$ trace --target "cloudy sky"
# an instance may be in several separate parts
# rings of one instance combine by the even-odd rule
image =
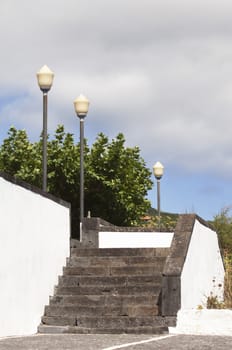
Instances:
[[[112,138],[123,131],[129,147],[138,145],[149,169],[158,159],[165,167],[165,172],[161,185],[161,210],[186,213],[195,212],[206,219],[210,219],[224,207],[232,205],[232,6],[231,0],[42,0],[0,0],[0,144],[6,136],[10,125],[25,129],[32,140],[37,140],[42,128],[42,95],[36,81],[36,72],[46,63],[55,73],[54,83],[49,95],[49,133],[53,133],[59,123],[65,124],[66,131],[74,133],[77,140],[79,136],[79,123],[73,110],[73,100],[81,93],[85,94],[91,102],[85,125],[85,135],[91,144],[100,131]],[[156,207],[156,187],[148,194],[152,204]]]

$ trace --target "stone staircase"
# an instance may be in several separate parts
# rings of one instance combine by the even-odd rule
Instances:
[[[71,255],[55,289],[54,297],[50,297],[50,303],[45,309],[41,324],[38,328],[38,333],[77,333],[81,334],[92,333],[110,333],[117,334],[122,333],[159,334],[168,332],[168,326],[175,326],[176,317],[161,317],[160,312],[160,297],[162,281],[162,271],[170,248],[118,248],[110,249],[88,248],[71,248]]]

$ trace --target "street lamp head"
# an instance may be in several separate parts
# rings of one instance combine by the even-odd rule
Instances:
[[[83,118],[87,115],[89,106],[89,101],[85,96],[81,94],[80,96],[75,99],[74,104],[75,111],[78,117],[82,119]]]
[[[49,91],[51,87],[53,82],[54,74],[49,68],[48,66],[44,65],[37,73],[37,77],[39,88],[40,86],[41,91],[46,92],[48,92]]]
[[[153,172],[156,179],[159,180],[162,178],[164,171],[164,167],[160,162],[156,162],[153,167]]]

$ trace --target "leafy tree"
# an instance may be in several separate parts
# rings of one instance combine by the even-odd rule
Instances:
[[[219,214],[215,216],[213,222],[212,220],[212,224],[215,230],[218,234],[220,242],[222,249],[227,250],[232,257],[232,217],[230,216],[230,212],[231,208],[229,207],[225,207],[227,208],[223,208]]]
[[[158,213],[158,211],[156,215],[149,215],[149,214],[143,218],[143,221],[142,226],[146,227],[153,228],[159,231],[174,231],[175,229],[178,218],[178,214],[176,214],[161,212],[160,218],[159,219]],[[153,211],[155,211],[154,208]]]
[[[125,137],[120,133],[111,143],[106,136],[101,132],[89,153],[87,161],[88,166],[86,184],[87,188],[86,197],[86,203],[94,216],[100,216],[113,223],[119,225],[128,225],[140,223],[140,218],[147,211],[150,206],[149,202],[146,198],[147,190],[151,188],[152,184],[150,177],[150,171],[146,168],[144,160],[140,157],[140,151],[138,147],[131,148],[125,147]]]
[[[11,127],[8,132],[9,137],[3,141],[3,143],[0,149],[0,169],[18,177],[32,184],[38,185],[41,174],[42,158],[38,143],[32,144],[29,141],[25,130],[17,130],[13,127]]]
[[[224,288],[225,306],[228,308],[232,308],[232,218],[230,214],[231,207],[227,207],[222,209],[220,213],[214,217],[214,219],[211,223],[218,234],[220,243],[221,245],[224,259],[225,271],[225,284]]]
[[[125,139],[122,133],[111,141],[101,132],[90,149],[85,141],[85,214],[90,210],[92,216],[98,216],[117,225],[128,225],[139,224],[141,216],[145,214],[151,205],[146,198],[147,191],[152,187],[151,175],[142,158],[138,147],[125,147]],[[63,125],[59,125],[52,140],[48,140],[47,148],[48,158],[48,191],[53,194],[71,203],[72,207],[72,226],[73,236],[77,236],[76,230],[78,226],[79,212],[79,199],[80,145],[74,143],[73,134],[65,133]],[[0,169],[8,173],[39,187],[41,187],[42,179],[42,139],[38,142],[30,143],[25,131],[11,127],[8,133],[8,138],[4,140],[0,150]]]

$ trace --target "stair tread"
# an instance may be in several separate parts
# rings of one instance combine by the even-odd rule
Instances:
[[[134,295],[129,294],[125,295],[115,294],[108,295],[101,294],[97,294],[93,295],[56,295],[50,298],[50,305],[67,305],[65,306],[74,305],[78,305],[80,302],[82,306],[87,304],[90,305],[95,306],[99,304],[103,305],[108,303],[111,305],[121,303],[128,303],[129,305],[140,304],[148,304],[153,303],[153,304],[157,302],[157,295],[153,294],[148,295],[144,296],[144,294]]]
[[[160,288],[159,284],[156,285],[152,284],[146,285],[138,285],[122,287],[113,285],[101,286],[60,286],[56,287],[56,295],[73,295],[77,294],[82,295],[94,295],[98,294],[105,295],[116,295],[114,294],[122,295],[126,295],[130,294],[135,295],[142,295],[140,294],[146,295],[150,294],[157,295],[160,293]]]
[[[57,316],[43,316],[42,320],[42,324],[49,326],[74,326],[90,328],[102,328],[104,327],[108,328],[137,327],[143,327],[153,326],[151,327],[159,326],[163,326],[167,327],[176,325],[176,318],[174,317],[151,316],[138,316],[134,317],[130,316],[111,316],[107,315],[101,316],[85,316],[70,316],[69,317],[65,316],[61,317]]]
[[[88,255],[81,256],[77,255],[72,255],[72,253],[69,259],[70,260],[74,260],[81,262],[85,262],[85,261],[89,262],[94,261],[99,261],[108,262],[111,260],[116,262],[125,260],[125,262],[130,263],[139,263],[137,264],[143,263],[147,264],[148,263],[154,263],[158,261],[165,261],[166,257],[167,256],[156,256],[136,255],[119,255],[115,256],[109,255],[100,255],[96,256],[92,255],[88,256]]]
[[[43,319],[38,331],[42,333],[78,333],[82,334],[93,333],[125,333],[154,334],[167,333],[169,325],[175,325],[174,318],[165,318],[159,315],[159,298],[161,291],[162,273],[165,262],[169,252],[169,248],[114,248],[110,249],[88,248],[71,248],[71,256],[63,270],[63,275],[59,277],[58,284],[55,288],[54,296],[50,297],[50,302],[45,308]]]
[[[113,276],[142,275],[146,274],[155,275],[160,274],[163,269],[163,263],[158,265],[141,265],[119,266],[111,266],[107,264],[105,262],[103,266],[81,266],[69,265],[65,267],[64,267],[63,271],[64,275],[84,275],[89,276],[87,275],[103,276],[101,275]]]
[[[141,327],[111,328],[90,328],[86,327],[64,326],[54,326],[40,325],[38,329],[39,334],[40,333],[59,334],[66,334],[64,333],[73,334],[167,334],[168,332],[168,327],[164,326],[147,326]]]
[[[122,276],[106,276],[72,275],[64,275],[59,277],[59,283],[60,285],[69,284],[70,286],[77,285],[95,285],[101,283],[105,285],[119,285],[123,286],[136,284],[143,283],[147,284],[150,283],[159,283],[161,280],[161,275],[162,274],[158,273],[157,274],[149,275],[134,275],[130,276],[126,275]]]
[[[75,306],[68,306],[64,305],[56,306],[52,306],[50,305],[45,307],[45,316],[65,316],[63,317],[70,316],[96,316],[94,315],[103,316],[126,316],[130,317],[141,316],[154,316],[158,315],[158,305],[123,305],[114,305],[90,306],[86,306],[88,305],[82,306],[83,305]]]
[[[89,315],[67,316],[61,316],[63,317],[57,316],[42,316],[43,325],[44,324],[49,321],[54,322],[58,320],[69,320],[75,322],[75,325],[82,326],[87,323],[93,323],[99,326],[105,325],[111,327],[112,327],[112,323],[117,324],[132,325],[136,326],[151,325],[153,322],[160,326],[174,324],[176,318],[172,317],[163,317],[159,315],[140,315],[136,316],[108,315],[96,316],[98,315]]]
[[[71,256],[75,255],[82,256],[131,256],[135,255],[138,256],[166,256],[169,252],[170,248],[71,248]]]

